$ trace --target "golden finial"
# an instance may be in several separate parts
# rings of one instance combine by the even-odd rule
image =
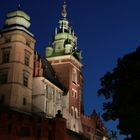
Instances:
[[[66,0],[64,0],[63,9],[61,14],[63,18],[66,18],[67,16],[67,10],[66,9],[67,5],[66,4]]]

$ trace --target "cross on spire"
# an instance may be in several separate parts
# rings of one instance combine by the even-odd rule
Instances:
[[[66,18],[67,16],[67,10],[66,9],[67,5],[66,4],[66,0],[64,0],[62,12],[61,14],[63,18]]]
[[[21,8],[21,1],[19,0],[17,1],[18,5],[18,10],[22,9]]]

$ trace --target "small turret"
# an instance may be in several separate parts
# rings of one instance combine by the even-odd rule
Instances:
[[[8,27],[9,26],[16,25],[19,26],[17,25],[22,26],[28,29],[30,26],[30,18],[24,11],[18,10],[17,11],[9,12],[6,16],[5,26]]]
[[[50,46],[46,47],[46,57],[50,57],[53,53],[53,48],[49,45]]]
[[[11,30],[15,30],[16,29],[21,30],[27,33],[32,36],[33,36],[33,34],[29,32],[29,28],[31,24],[30,21],[30,16],[26,13],[18,8],[19,9],[8,13],[7,12],[4,28],[3,27],[2,32],[6,32]]]

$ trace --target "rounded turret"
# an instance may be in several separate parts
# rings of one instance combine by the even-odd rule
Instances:
[[[65,54],[69,54],[72,53],[72,45],[70,44],[66,44],[65,47]]]
[[[49,46],[46,48],[46,57],[50,57],[53,53],[53,48]]]
[[[19,10],[10,12],[6,15],[6,19],[5,24],[7,26],[11,26],[14,25],[12,26],[17,25],[22,26],[26,28],[29,28],[30,26],[30,19],[29,15],[25,13],[25,12],[21,10]]]

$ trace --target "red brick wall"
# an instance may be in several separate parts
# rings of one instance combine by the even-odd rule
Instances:
[[[83,129],[85,136],[89,137],[87,138],[92,138],[90,137],[94,138],[96,134],[96,125],[94,120],[89,116],[87,116],[83,114],[81,114],[81,120]]]
[[[53,64],[52,65],[56,73],[56,74],[61,82],[69,89],[69,111],[72,115],[72,108],[71,110],[72,106],[73,106],[73,107],[78,109],[78,112],[79,116],[81,112],[82,102],[80,98],[83,96],[80,95],[83,89],[82,90],[83,84],[83,79],[80,77],[82,77],[81,72],[76,69],[77,73],[77,82],[76,84],[72,82],[72,73],[74,66],[78,68],[80,67],[72,60],[70,59],[65,59],[60,61],[63,63],[57,63]],[[77,99],[73,97],[72,96],[72,89],[75,89],[77,92]],[[66,63],[64,63],[62,62],[64,62]]]
[[[2,112],[0,110],[0,140],[77,140],[73,138],[72,138],[66,134],[66,119],[62,118],[62,116],[61,114],[55,115],[57,116],[53,119],[49,119],[36,116],[38,115],[33,115],[25,113],[21,113],[8,110],[10,111]],[[21,135],[21,130],[23,127],[28,129],[29,133],[29,135]],[[38,129],[40,129],[40,133],[38,136]]]
[[[70,82],[70,77],[71,65],[69,64],[61,64],[57,65],[53,65],[54,71],[55,69],[56,74],[61,82],[68,88],[69,88]]]

